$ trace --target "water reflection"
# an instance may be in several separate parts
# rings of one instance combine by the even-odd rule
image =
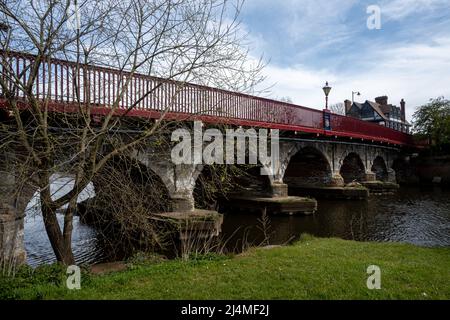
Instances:
[[[29,202],[25,211],[24,235],[24,239],[27,256],[27,263],[32,266],[36,266],[40,264],[52,263],[56,261],[52,248],[47,235],[40,210],[39,192],[37,191]],[[97,232],[91,227],[81,223],[79,217],[75,216],[73,220],[73,235],[72,242],[75,259],[78,264],[97,262],[103,260],[103,251],[98,243]],[[63,176],[55,173],[51,178],[50,191],[51,189],[52,199],[57,199],[63,196],[73,188],[74,181],[72,177]],[[93,185],[91,183],[78,195],[78,201],[80,202],[94,196],[95,194]],[[61,229],[64,223],[64,218],[62,214],[58,214],[57,217]]]
[[[301,233],[307,233],[321,237],[334,237],[362,241],[382,241],[405,242],[423,246],[450,246],[450,190],[432,189],[402,188],[396,195],[379,197],[372,197],[367,201],[330,201],[320,200],[318,204],[318,212],[312,216],[277,216],[271,217],[271,244],[280,244],[292,239],[298,238]],[[223,231],[223,237],[230,240],[230,248],[247,234],[247,238],[256,243],[263,241],[260,222],[259,224],[257,215],[238,215],[231,213],[227,213],[224,220]],[[237,227],[241,230],[233,234]]]
[[[32,266],[56,262],[54,254],[46,233],[42,217],[40,214],[26,216],[24,225],[25,239],[25,245],[27,253],[27,263]],[[97,238],[97,232],[91,227],[81,223],[79,217],[75,215],[73,222],[74,229],[72,243],[75,259],[77,264],[100,262],[104,260],[104,254],[101,243]],[[62,226],[64,218],[63,215],[58,214],[58,221]]]
[[[436,188],[432,189],[406,188],[402,187],[396,195],[371,198],[367,201],[319,201],[317,214],[310,216],[270,216],[270,244],[283,244],[299,237],[300,233],[307,233],[321,237],[337,237],[362,241],[385,241],[406,242],[422,246],[450,246],[450,190]],[[227,249],[232,250],[240,250],[248,244],[257,245],[264,240],[258,215],[237,213],[225,213],[221,238],[227,240]],[[37,215],[27,216],[25,224],[25,242],[29,264],[35,265],[54,261],[54,256],[45,231],[41,216]],[[79,222],[79,217],[74,217],[73,248],[77,263],[90,263],[103,261],[106,256],[96,232],[93,228]],[[62,216],[58,216],[60,223],[62,223]]]

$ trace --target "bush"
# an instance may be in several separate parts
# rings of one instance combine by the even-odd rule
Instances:
[[[165,257],[154,253],[138,252],[135,254],[127,260],[127,264],[129,264],[131,268],[141,266],[150,265],[160,263],[166,260],[166,258]]]
[[[299,243],[304,242],[311,241],[317,239],[316,237],[308,233],[302,233],[300,236],[299,240],[298,241]]]

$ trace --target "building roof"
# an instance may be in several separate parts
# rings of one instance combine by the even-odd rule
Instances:
[[[389,120],[385,115],[383,111],[382,111],[380,107],[381,107],[378,103],[366,100],[366,104],[367,102],[383,119],[387,121]]]
[[[363,104],[362,103],[355,102],[352,104],[356,105],[359,109],[362,109]]]
[[[353,102],[352,106],[356,106],[361,112],[364,106],[372,108],[384,121],[391,122],[390,117],[396,117],[400,114],[400,119],[396,120],[407,126],[412,126],[406,119],[402,120],[401,117],[402,109],[394,105],[387,103],[388,99],[387,95],[375,98],[377,102],[367,100],[363,103]],[[403,98],[401,102],[404,102]]]
[[[390,104],[386,104],[388,105],[379,105],[380,109],[384,114],[389,113],[391,113],[393,110],[394,107],[396,107]]]

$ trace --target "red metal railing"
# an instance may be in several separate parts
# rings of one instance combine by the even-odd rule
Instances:
[[[342,136],[345,136],[366,139],[367,140],[380,141],[397,144],[413,145],[412,135],[406,133],[382,126],[377,124],[364,121],[350,117],[334,114],[332,114],[331,119],[332,135],[334,131],[338,133]]]
[[[323,130],[323,111],[268,99],[208,87],[158,78],[104,67],[78,64],[73,62],[55,59],[40,62],[37,78],[33,83],[33,94],[39,99],[47,99],[55,111],[76,112],[79,105],[88,106],[93,114],[106,114],[113,108],[115,113],[124,115],[159,118],[164,110],[168,109],[167,118],[178,119],[198,119],[209,122],[225,122],[230,124],[256,126],[287,130],[309,132],[327,135],[345,136],[399,144],[411,144],[411,138],[408,134],[353,118],[331,114],[331,130]],[[22,84],[28,80],[37,57],[33,55],[15,52],[1,53],[1,78],[8,83],[9,90],[15,88],[15,76]],[[24,92],[16,88],[13,93],[19,98],[26,100]],[[2,88],[0,87],[0,103],[6,106]]]

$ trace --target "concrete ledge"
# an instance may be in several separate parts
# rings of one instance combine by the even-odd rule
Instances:
[[[277,183],[271,185],[271,196],[274,198],[283,197],[287,197],[288,195],[288,185],[286,184]]]
[[[262,211],[267,210],[267,213],[274,214],[312,214],[317,211],[317,201],[314,199],[302,197],[295,197],[291,196],[274,198],[254,197],[240,197],[234,196],[224,205],[227,207],[233,209],[253,211]]]
[[[320,199],[334,199],[357,200],[363,200],[369,198],[369,190],[364,187],[352,187],[348,186],[340,187],[319,187],[299,186],[293,187],[292,185],[289,189],[290,195],[301,196],[309,196]]]
[[[155,215],[163,222],[168,223],[175,228],[179,233],[179,239],[184,240],[191,238],[209,238],[220,234],[223,221],[223,215],[215,211],[196,209],[192,211],[184,211],[161,213]]]
[[[375,181],[372,181],[368,182],[362,182],[361,184],[368,189],[369,189],[371,195],[382,195],[395,194],[395,192],[399,189],[399,185],[395,183],[389,182]]]

